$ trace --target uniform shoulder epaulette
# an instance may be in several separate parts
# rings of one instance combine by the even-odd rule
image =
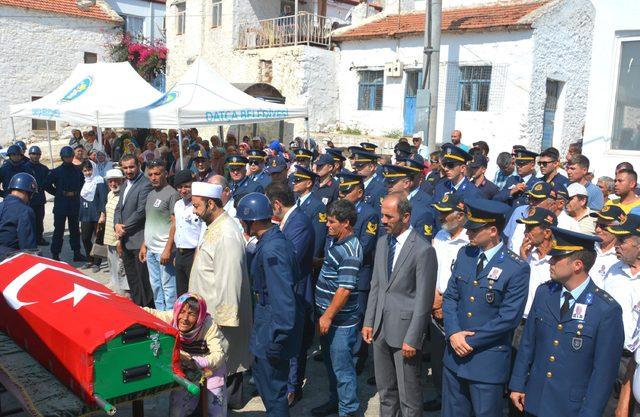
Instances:
[[[507,250],[507,252],[510,258],[517,262],[518,264],[522,264],[525,263],[525,259],[520,256],[514,252],[510,250]]]
[[[604,290],[598,287],[594,290],[596,294],[597,295],[608,303],[610,304],[615,302],[615,299],[608,293]]]

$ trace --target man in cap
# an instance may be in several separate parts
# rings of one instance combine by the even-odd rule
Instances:
[[[429,163],[429,167],[431,170],[425,178],[425,179],[421,185],[421,189],[430,196],[434,195],[436,185],[441,181],[446,180],[446,176],[442,167],[440,163],[441,153],[440,151],[435,151],[430,154]]]
[[[313,189],[314,193],[318,196],[324,205],[327,206],[337,199],[338,195],[338,185],[333,176],[334,162],[335,164],[334,158],[331,154],[327,153],[319,156],[315,163],[315,174],[317,175],[318,179],[315,184]]]
[[[430,204],[433,202],[432,198],[422,191],[419,188],[422,171],[421,164],[413,159],[406,159],[405,166],[393,165],[384,165],[384,169],[383,173],[387,187],[388,193],[395,192],[400,192],[406,195],[412,206],[410,223],[414,229],[430,241],[433,237],[435,220]]]
[[[361,267],[358,273],[358,304],[360,311],[360,324],[364,318],[368,299],[373,268],[378,227],[380,221],[379,212],[366,202],[364,178],[359,175],[351,173],[346,174],[342,173],[337,176],[339,187],[339,198],[349,201],[355,205],[357,215],[357,219],[353,228],[354,234],[359,240],[363,250],[363,259]],[[362,342],[362,338],[358,335],[356,347],[356,373],[360,374],[364,368],[368,353],[367,345]]]
[[[617,225],[623,222],[626,217],[625,213],[620,207],[611,205],[605,205],[601,211],[591,213],[591,216],[595,218],[595,233],[601,240],[595,244],[595,248],[597,256],[593,267],[589,272],[591,277],[596,285],[602,289],[604,285],[604,279],[610,267],[618,261],[615,250],[616,242],[616,235],[608,231],[608,227]]]
[[[499,191],[498,187],[486,178],[485,175],[488,164],[488,160],[486,156],[482,154],[476,154],[473,160],[468,162],[467,165],[468,175],[471,182],[474,183],[479,190],[482,198],[488,199],[492,199]]]
[[[569,197],[565,204],[565,210],[568,215],[577,221],[580,226],[580,233],[594,235],[595,233],[595,219],[590,215],[592,211],[588,206],[588,194],[586,189],[582,184],[576,183],[571,183],[567,188],[568,197]]]
[[[640,406],[629,398],[631,381],[636,365],[633,356],[640,344],[637,335],[637,326],[640,316],[640,216],[629,214],[621,224],[608,226],[607,230],[616,236],[615,248],[618,261],[610,267],[603,281],[603,289],[609,293],[622,308],[622,318],[624,329],[624,340],[622,358],[619,365],[615,389],[607,405],[607,415],[612,415],[617,403],[617,409],[623,413],[619,415],[640,415]]]
[[[40,163],[41,154],[41,149],[37,146],[31,146],[29,149],[29,157],[34,178],[36,179],[38,187],[38,191],[31,196],[30,205],[34,210],[36,218],[36,239],[39,246],[48,245],[49,243],[43,238],[44,228],[43,222],[44,222],[46,198],[44,187],[50,170],[46,165]]]
[[[378,211],[380,210],[380,206],[382,199],[386,194],[386,188],[383,182],[379,181],[382,174],[378,175],[377,171],[378,163],[377,165],[378,156],[365,150],[354,152],[352,163],[352,167],[355,173],[363,177],[364,191],[364,202],[369,204]]]
[[[429,323],[430,333],[431,358],[433,379],[437,394],[435,398],[424,403],[424,411],[438,411],[441,407],[443,363],[444,350],[446,345],[442,309],[443,294],[446,290],[451,274],[451,270],[460,249],[470,242],[464,228],[466,221],[465,205],[461,197],[453,194],[445,194],[440,202],[431,204],[440,217],[441,228],[434,237],[433,246],[437,254],[437,275],[436,288],[432,311],[432,316]]]
[[[263,181],[266,185],[273,183],[287,183],[287,171],[288,167],[286,159],[280,155],[276,155],[270,159],[268,163],[269,167],[264,170],[265,175],[269,176],[269,181]]]
[[[280,228],[271,223],[273,214],[270,201],[264,194],[250,193],[241,199],[237,207],[237,212],[247,234],[257,237],[258,241],[251,265],[253,288],[255,300],[255,318],[249,347],[254,356],[253,374],[258,392],[262,399],[269,417],[289,417],[289,407],[287,397],[287,384],[290,360],[300,352],[303,324],[303,305],[295,290],[301,279],[301,273],[295,250],[292,243],[286,239]]]
[[[111,278],[111,282],[112,290],[118,294],[126,297],[130,297],[129,288],[123,262],[121,257],[122,249],[121,242],[117,237],[114,229],[115,225],[114,218],[115,210],[118,203],[124,179],[124,175],[120,169],[111,169],[106,172],[105,179],[110,190],[107,196],[104,215],[105,219],[104,228],[105,228],[103,242],[107,247],[107,261]]]
[[[333,157],[333,169],[332,173],[335,178],[338,173],[345,173],[350,172],[344,168],[344,164],[346,160],[346,158],[343,154],[342,148],[328,148],[325,152]]]
[[[535,165],[537,153],[524,149],[516,150],[515,157],[515,162],[517,175],[509,177],[501,191],[494,197],[495,200],[500,201],[515,207],[526,204],[526,191],[530,189],[534,185],[540,181],[535,174]]]
[[[230,187],[234,197],[254,192],[263,192],[264,190],[260,183],[252,180],[247,177],[246,167],[249,161],[247,158],[240,155],[231,155],[226,158],[226,166],[229,172],[229,176],[231,180]]]
[[[378,147],[379,146],[375,144],[370,142],[361,142],[360,145],[363,149],[364,150],[372,154],[375,154]],[[376,173],[378,174],[376,178],[377,181],[383,183],[384,179],[382,175],[382,165],[380,164],[376,164]]]
[[[181,198],[174,205],[175,226],[174,243],[176,247],[175,266],[176,292],[179,296],[187,292],[189,285],[189,279],[194,259],[195,252],[203,236],[206,229],[206,225],[194,212],[192,201],[192,185],[194,181],[194,174],[189,170],[185,169],[176,173],[174,177],[174,185]]]
[[[302,210],[311,220],[313,226],[315,239],[314,244],[314,258],[323,258],[327,227],[326,207],[313,190],[314,184],[318,176],[315,173],[303,167],[296,167],[296,171],[293,175],[293,190],[297,197],[296,206]]]
[[[429,156],[429,151],[427,146],[423,144],[423,140],[421,135],[422,134],[418,133],[413,135],[412,142],[416,154],[421,156],[423,159],[427,159]]]
[[[509,249],[520,254],[520,249],[525,236],[525,225],[517,221],[528,216],[532,208],[537,207],[554,210],[556,204],[555,193],[551,185],[547,183],[540,181],[533,186],[530,190],[526,191],[528,204],[516,207],[512,211],[504,230],[504,234],[508,239],[508,245]]]
[[[411,147],[408,142],[407,143],[405,138],[404,141],[400,141],[395,145],[394,150],[394,155],[393,159],[396,164],[399,159],[403,159],[410,158],[412,153]]]
[[[438,183],[435,188],[434,197],[434,201],[440,201],[445,194],[448,193],[461,195],[463,199],[481,197],[481,194],[476,185],[467,179],[466,163],[472,160],[471,155],[462,149],[452,145],[446,144],[442,150],[441,164],[444,172],[447,179]]]
[[[550,252],[550,281],[538,287],[524,329],[509,385],[511,400],[516,407],[530,416],[594,417],[602,415],[614,382],[624,337],[621,308],[608,294],[596,286],[588,275],[595,258],[594,244],[599,238],[557,228],[553,228],[554,243]]]
[[[247,156],[248,160],[249,168],[249,178],[253,181],[257,182],[264,190],[271,182],[271,178],[268,173],[265,169],[265,163],[267,158],[267,154],[263,150],[259,149],[250,149]]]
[[[251,355],[249,351],[249,342],[252,318],[251,298],[246,260],[245,243],[243,235],[229,215],[225,212],[221,199],[223,188],[218,185],[193,181],[191,190],[193,211],[207,226],[206,231],[195,255],[189,282],[189,292],[198,293],[205,299],[209,313],[224,335],[229,344],[226,363],[228,395],[228,406],[233,409],[241,408],[244,404],[242,400],[242,372],[249,368],[251,361]]]
[[[236,201],[233,196],[230,188],[229,183],[225,177],[221,175],[215,175],[209,178],[208,183],[220,185],[222,187],[222,191],[220,199],[223,205],[225,211],[234,221],[241,232],[244,230],[241,223],[236,216],[236,209],[235,207]],[[236,196],[239,202],[241,195]]]
[[[526,301],[529,280],[530,268],[523,259],[507,249],[502,240],[501,236],[509,206],[496,201],[472,198],[465,200],[467,216],[466,228],[471,244],[461,248],[452,269],[451,276],[443,301],[443,310],[445,337],[448,342],[444,357],[442,417],[487,416],[502,416],[504,385],[508,380],[511,361],[511,344],[513,332],[520,322]]]
[[[540,179],[545,182],[551,184],[551,186],[560,185],[565,187],[569,185],[569,180],[563,175],[558,172],[559,168],[559,152],[554,148],[548,148],[541,152],[538,161],[538,165],[540,169],[541,176]]]
[[[33,250],[37,249],[36,235],[36,222],[34,210],[29,206],[29,200],[38,191],[36,179],[28,173],[18,173],[12,177],[7,189],[8,193],[0,204],[0,252],[5,255],[12,251],[27,250]]]
[[[205,182],[212,174],[211,165],[210,161],[209,156],[206,150],[202,149],[198,149],[195,153],[193,158],[194,162],[194,166],[196,171],[194,181],[200,181]]]
[[[9,183],[14,175],[24,172],[33,176],[34,173],[29,159],[24,157],[21,148],[17,145],[11,145],[7,150],[7,154],[8,158],[0,168],[0,181],[2,185],[2,195],[7,195],[9,192]]]
[[[84,183],[84,176],[80,170],[72,164],[74,153],[71,147],[65,146],[59,151],[62,159],[62,164],[49,172],[45,188],[47,192],[55,196],[53,209],[54,219],[54,231],[51,246],[52,259],[60,260],[59,256],[62,248],[65,224],[68,220],[69,242],[74,254],[73,262],[85,262],[86,259],[80,250],[79,210],[80,204],[80,192]]]
[[[312,162],[313,158],[313,154],[309,149],[302,149],[298,149],[294,152],[295,160],[294,158],[295,163],[291,165],[290,170],[289,168],[288,183],[293,190],[293,176],[295,172],[295,167],[300,166],[307,169],[311,169]]]

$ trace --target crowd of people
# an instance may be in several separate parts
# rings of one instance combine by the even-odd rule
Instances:
[[[318,342],[329,385],[326,401],[311,410],[312,416],[354,416],[362,412],[357,375],[367,371],[379,393],[381,416],[421,416],[423,412],[441,410],[443,417],[501,416],[507,407],[511,416],[627,416],[640,414],[640,386],[633,384],[640,342],[640,194],[633,164],[620,163],[611,177],[594,178],[579,142],[570,145],[565,156],[553,147],[538,152],[516,144],[511,151],[491,156],[488,142],[462,143],[462,131],[452,131],[451,140],[430,151],[419,137],[400,139],[389,156],[382,156],[373,142],[342,149],[297,138],[286,145],[258,137],[202,139],[195,128],[177,134],[176,130],[102,131],[102,144],[94,130],[73,132],[69,145],[60,149],[61,164],[52,170],[40,163],[41,149],[18,142],[10,146],[0,176],[4,198],[0,205],[0,249],[6,254],[45,246],[43,222],[47,193],[53,195],[54,230],[50,246],[53,259],[59,260],[66,230],[75,261],[96,272],[107,262],[113,290],[179,329],[184,367],[206,377],[208,415],[219,416],[245,405],[244,376],[249,372],[269,416],[287,416],[307,388],[307,360],[311,347]],[[171,395],[170,416],[189,416],[199,401],[178,390]],[[429,365],[437,396],[424,401],[425,364]],[[498,169],[492,181],[486,176],[492,158]]]

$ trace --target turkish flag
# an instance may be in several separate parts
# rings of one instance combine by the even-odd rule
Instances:
[[[179,341],[176,329],[146,312],[129,300],[117,295],[103,285],[81,273],[67,264],[28,254],[19,254],[0,263],[0,314],[0,328],[63,383],[87,402],[93,401],[93,354],[97,348],[120,334],[129,327],[137,324],[176,337],[176,346],[173,353],[173,371],[182,376],[179,366]]]

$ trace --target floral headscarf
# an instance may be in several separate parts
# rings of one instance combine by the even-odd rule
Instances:
[[[199,295],[195,293],[183,293],[175,302],[173,308],[174,317],[172,325],[177,329],[178,327],[178,318],[179,314],[187,300],[191,298],[195,299],[198,303],[199,309],[198,317],[195,325],[192,330],[186,333],[180,332],[180,342],[186,344],[192,343],[198,339],[203,329],[206,319],[209,315],[207,312],[207,306],[205,300]]]

